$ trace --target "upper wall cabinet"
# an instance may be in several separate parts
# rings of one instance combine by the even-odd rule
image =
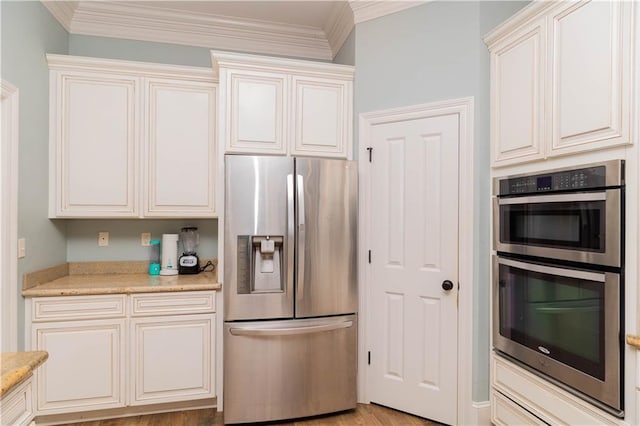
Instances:
[[[352,158],[353,84],[354,67],[324,63],[221,52],[213,51],[212,56],[214,71],[219,72],[220,86],[219,109],[219,134],[224,140],[224,153],[244,153]]]
[[[631,143],[633,77],[633,2],[613,2],[581,1],[577,2],[535,2],[493,31],[484,39],[490,49],[491,65],[491,136],[494,167],[623,145]]]
[[[211,69],[183,67],[54,55],[47,55],[50,69],[50,218],[179,217],[215,217],[216,137],[216,86]]]

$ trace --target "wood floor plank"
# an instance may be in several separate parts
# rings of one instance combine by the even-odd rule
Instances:
[[[322,426],[422,426],[428,425],[435,426],[440,424],[375,404],[358,404],[356,409],[330,415],[319,416],[291,421],[260,423],[260,426]],[[202,409],[168,413],[95,421],[91,421],[71,424],[67,426],[223,426],[223,415],[214,409]]]

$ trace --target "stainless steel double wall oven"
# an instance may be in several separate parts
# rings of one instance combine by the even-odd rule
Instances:
[[[493,260],[493,343],[494,349],[615,415],[623,416],[623,407],[624,262],[624,161],[616,160],[569,169],[555,170],[533,175],[520,175],[494,179],[494,247],[497,253]]]

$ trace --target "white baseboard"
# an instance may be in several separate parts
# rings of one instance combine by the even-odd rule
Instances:
[[[491,425],[490,418],[490,401],[486,401],[476,402],[472,402],[473,412],[475,416],[475,420],[474,425]]]

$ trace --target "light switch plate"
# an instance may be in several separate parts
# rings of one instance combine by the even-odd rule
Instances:
[[[18,258],[24,258],[26,255],[26,239],[24,238],[19,238],[18,241]]]
[[[152,233],[145,232],[143,233],[141,233],[141,245],[144,246],[150,246],[151,234]]]

